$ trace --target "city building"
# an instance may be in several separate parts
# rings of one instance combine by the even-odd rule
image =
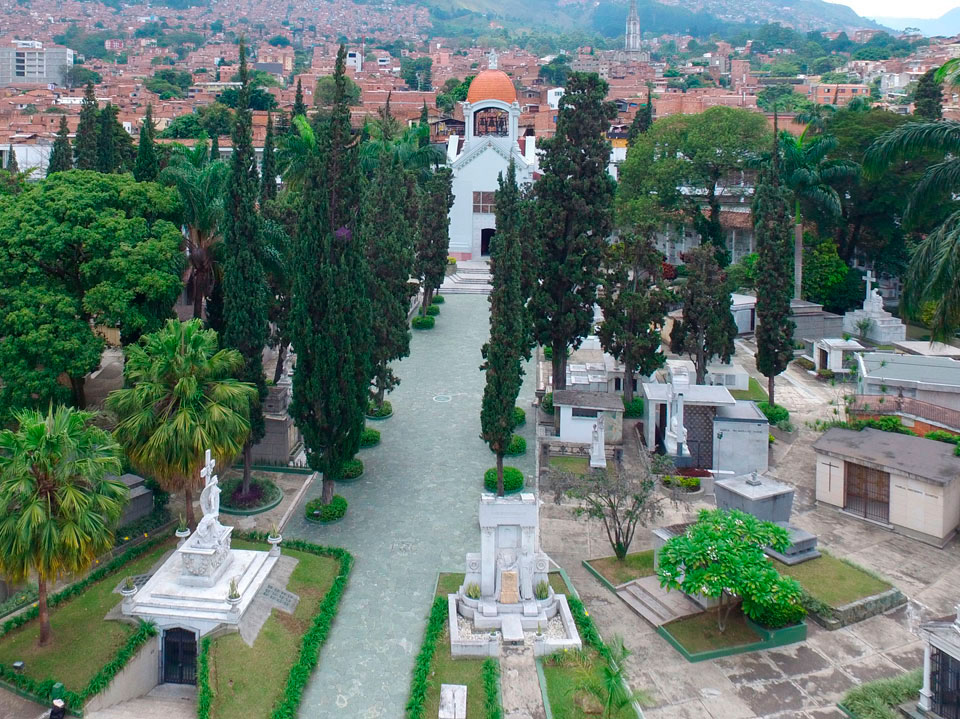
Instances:
[[[63,85],[67,71],[74,64],[74,52],[68,48],[56,46],[44,48],[42,42],[15,40],[8,46],[0,47],[0,86],[15,85],[45,85],[50,84]]]

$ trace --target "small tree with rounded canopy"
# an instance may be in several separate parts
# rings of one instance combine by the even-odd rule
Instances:
[[[663,588],[719,600],[717,615],[719,631],[723,632],[736,599],[742,600],[742,610],[748,617],[757,618],[766,607],[800,604],[801,588],[794,578],[780,576],[763,551],[766,546],[782,553],[791,543],[786,529],[737,510],[701,510],[696,521],[680,536],[669,539],[659,552],[657,574]]]
[[[185,322],[169,321],[163,329],[142,337],[139,343],[127,348],[125,370],[126,387],[110,392],[105,406],[118,416],[114,434],[134,465],[150,471],[166,491],[184,490],[186,504],[186,516],[190,526],[195,526],[192,491],[199,481],[199,470],[203,466],[205,450],[210,449],[221,466],[228,466],[242,451],[250,431],[248,416],[250,401],[258,396],[254,385],[233,379],[243,368],[243,357],[234,349],[219,349],[216,331],[203,329],[202,320],[195,319]]]
[[[52,637],[47,601],[49,584],[62,575],[85,572],[98,555],[110,549],[113,543],[113,527],[121,515],[128,491],[123,483],[106,477],[122,473],[120,448],[109,433],[91,424],[96,414],[64,406],[52,407],[45,413],[35,410],[20,410],[13,415],[18,428],[0,431],[0,571],[12,581],[23,581],[32,573],[37,576],[40,630],[39,645],[46,646]]]

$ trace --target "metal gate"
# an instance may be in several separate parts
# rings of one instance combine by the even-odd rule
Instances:
[[[845,502],[844,509],[849,512],[868,519],[885,523],[889,522],[889,510],[890,478],[888,473],[851,462],[845,462]]]
[[[944,719],[960,719],[960,660],[952,657],[939,649],[934,649],[932,655],[931,679],[932,703],[932,710]]]
[[[178,628],[165,630],[163,640],[163,682],[167,683],[184,684],[196,684],[196,665],[197,643],[195,634],[191,631]]]

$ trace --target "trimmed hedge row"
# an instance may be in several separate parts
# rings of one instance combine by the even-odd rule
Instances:
[[[482,669],[482,677],[484,686],[485,698],[485,707],[486,719],[502,719],[502,709],[500,701],[499,688],[499,665],[497,660],[493,658],[488,658],[483,662]]]
[[[312,673],[318,662],[320,650],[328,636],[347,582],[354,560],[350,553],[340,548],[317,545],[300,540],[283,541],[281,547],[332,558],[339,562],[339,573],[320,603],[309,628],[302,639],[296,662],[291,667],[282,697],[271,713],[271,719],[294,719],[297,715],[304,691]],[[203,662],[198,664],[197,680],[198,684],[197,719],[209,719],[213,695],[209,685],[209,675],[207,655],[209,648],[209,639],[205,639],[206,645],[202,646]],[[251,541],[264,543],[268,535],[264,532],[251,532],[234,535]]]
[[[405,709],[407,719],[424,719],[426,698],[428,693],[432,668],[438,640],[444,629],[448,616],[448,601],[446,597],[438,597],[434,599],[420,651],[416,657],[411,685],[410,695]]]
[[[602,640],[592,620],[581,601],[577,598],[571,595],[567,595],[567,602],[576,625],[583,641],[597,651],[604,660],[610,661],[610,652],[608,648]]]

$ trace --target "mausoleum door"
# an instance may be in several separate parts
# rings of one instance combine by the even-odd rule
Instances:
[[[851,462],[845,462],[845,499],[844,510],[868,519],[885,523],[889,522],[889,505],[890,483],[889,473],[874,469]]]
[[[196,683],[196,666],[197,644],[195,633],[187,629],[173,628],[164,631],[163,640],[163,683],[188,684],[192,685]]]
[[[934,649],[932,656],[931,687],[933,695],[932,710],[943,719],[960,719],[960,661],[940,650]]]

